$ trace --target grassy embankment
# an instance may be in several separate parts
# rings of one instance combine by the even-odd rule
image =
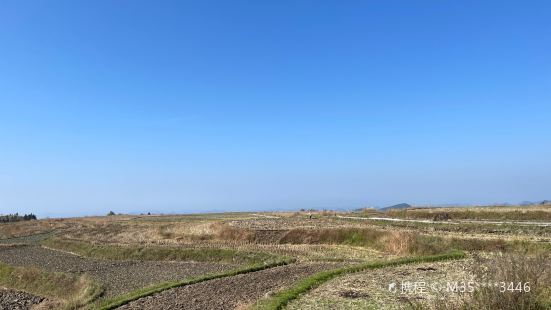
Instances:
[[[268,263],[282,259],[275,255],[269,253],[248,251],[243,251],[227,248],[188,248],[172,247],[150,246],[124,246],[93,244],[80,241],[57,239],[50,239],[42,242],[42,245],[53,249],[65,251],[88,257],[94,258],[114,260],[138,260],[161,261],[188,261],[211,262],[241,264],[247,264]]]
[[[501,207],[488,207],[456,208],[425,208],[403,209],[392,209],[385,212],[387,216],[396,218],[413,219],[432,219],[439,215],[445,215],[454,220],[473,220],[506,221],[551,221],[551,206],[528,206],[524,207],[514,206],[503,206]]]
[[[270,298],[262,299],[251,307],[256,310],[272,310],[283,309],[291,300],[296,299],[300,295],[309,291],[334,278],[345,274],[358,272],[367,270],[413,263],[430,262],[452,259],[460,259],[465,257],[463,252],[454,251],[449,253],[437,255],[423,256],[403,258],[387,261],[375,262],[345,267],[327,271],[320,272],[304,279],[292,286],[279,292]]]
[[[511,235],[518,236],[518,235],[535,236],[551,236],[551,226],[524,225],[520,224],[504,224],[482,223],[461,223],[460,225],[443,221],[438,221],[429,223],[419,222],[391,222],[383,220],[369,220],[369,224],[388,228],[397,227],[417,230],[426,233],[434,233],[439,231],[443,232],[473,234]],[[349,219],[347,220],[356,222],[359,220]]]
[[[447,252],[452,250],[475,251],[500,251],[505,252],[518,251],[528,253],[535,253],[543,251],[551,251],[551,245],[524,241],[509,241],[501,239],[450,238],[437,236],[425,235],[404,231],[395,231],[372,228],[328,228],[326,229],[291,229],[280,241],[280,243],[301,244],[342,244],[366,247],[392,254],[399,255],[429,255]]]
[[[89,303],[98,297],[102,292],[101,286],[86,276],[75,276],[64,273],[48,272],[35,268],[10,266],[0,262],[0,286],[11,288],[46,297],[52,301],[52,307],[59,309],[77,309]]]

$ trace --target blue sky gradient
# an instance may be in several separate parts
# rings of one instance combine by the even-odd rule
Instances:
[[[475,204],[551,199],[551,1],[252,1],[93,1],[3,1],[0,7],[0,213],[33,212],[41,216],[103,214],[112,209],[117,212],[182,212],[316,208],[354,208],[406,202],[414,204],[470,203]]]

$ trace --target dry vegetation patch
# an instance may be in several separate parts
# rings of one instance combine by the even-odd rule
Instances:
[[[88,257],[101,259],[118,260],[168,261],[187,261],[210,262],[238,264],[252,264],[277,260],[280,258],[275,255],[263,252],[243,251],[229,248],[209,247],[190,248],[180,247],[148,246],[124,245],[112,245],[94,244],[75,240],[53,239],[42,241],[42,244],[48,247]]]
[[[66,223],[64,221],[54,220],[35,220],[31,221],[25,221],[9,223],[0,223],[0,240],[3,239],[26,236],[37,234],[47,233],[58,229],[66,227]]]
[[[509,240],[502,238],[483,239],[458,236],[440,236],[436,234],[420,234],[410,230],[394,230],[369,227],[359,228],[346,228],[308,229],[299,228],[289,230],[285,236],[280,240],[281,243],[300,244],[341,244],[366,247],[393,255],[406,255],[410,254],[421,255],[429,255],[447,252],[453,250],[476,251],[517,251],[521,250],[533,253],[542,249],[551,250],[551,245],[547,243],[538,243],[525,241]]]
[[[18,267],[0,263],[0,285],[6,287],[24,291],[34,294],[47,297],[51,306],[56,308],[75,309],[89,303],[95,299],[101,294],[102,290],[100,286],[87,275],[76,276],[65,273],[55,272],[49,272],[33,267]]]
[[[398,266],[350,274],[331,280],[289,304],[286,309],[438,309],[483,309],[487,310],[500,309],[508,310],[521,309],[551,309],[551,261],[548,253],[530,255],[515,253],[479,253],[460,261],[437,262]],[[388,290],[392,283],[396,284],[396,291]],[[523,283],[523,291],[518,290],[518,283]],[[473,286],[473,292],[468,291],[469,284]],[[524,283],[529,283],[527,292]],[[406,289],[402,290],[404,282]],[[508,288],[504,292],[501,288]]]
[[[387,216],[391,217],[409,219],[434,219],[440,217],[455,220],[495,220],[504,221],[508,220],[513,221],[551,221],[551,206],[498,206],[496,207],[472,207],[440,208],[424,208],[402,209],[392,209],[385,212]]]
[[[410,292],[402,294],[400,286],[402,282],[421,282],[439,287],[446,286],[447,281],[469,281],[474,278],[471,269],[472,258],[467,260],[423,263],[389,267],[349,274],[333,279],[289,304],[285,309],[359,309],[411,309],[413,305],[422,308],[426,308],[433,304],[433,301],[445,298],[449,299],[460,299],[459,295],[454,293],[443,295],[428,290],[427,293],[418,294]],[[397,283],[397,292],[389,292],[388,286],[392,283]]]
[[[504,310],[527,309],[551,309],[551,253],[541,253],[534,255],[527,255],[515,253],[494,253],[493,255],[475,256],[473,267],[474,281],[479,284],[486,283],[497,283],[497,286],[479,285],[473,294],[466,294],[458,301],[451,303],[447,300],[431,305],[436,309],[500,309]]]
[[[465,258],[465,254],[461,252],[451,252],[449,253],[436,255],[401,258],[393,260],[373,262],[343,267],[327,271],[317,273],[300,281],[294,285],[279,292],[273,296],[260,300],[254,305],[253,309],[264,310],[273,310],[282,309],[292,301],[313,289],[336,278],[349,274],[357,273],[367,270],[374,270],[387,267],[426,262],[433,262],[445,260],[452,260]],[[362,293],[355,294],[349,291],[339,293],[341,295],[366,296]]]

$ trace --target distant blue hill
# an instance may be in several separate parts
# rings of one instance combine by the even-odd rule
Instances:
[[[535,201],[537,202],[529,201],[524,201],[520,203],[521,206],[538,205],[550,205],[551,203],[551,201],[549,200],[545,200],[541,201]]]
[[[399,204],[398,204],[386,207],[380,209],[378,210],[384,211],[392,209],[405,209],[413,207],[409,204],[405,203],[401,203]]]

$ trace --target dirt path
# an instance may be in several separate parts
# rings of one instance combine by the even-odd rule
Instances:
[[[187,277],[216,272],[220,272],[237,267],[235,265],[197,262],[164,262],[142,261],[123,261],[99,260],[84,258],[59,251],[55,251],[37,246],[13,246],[11,247],[0,247],[0,261],[10,265],[21,266],[30,266],[39,268],[49,271],[77,274],[88,274],[104,286],[106,295],[111,296],[123,293],[155,283],[170,280],[180,280]]]
[[[184,309],[188,310],[211,309],[232,309],[249,304],[271,293],[275,292],[319,271],[336,268],[342,264],[320,263],[305,263],[277,267],[255,272],[208,281],[172,289],[150,296],[142,298],[118,308],[119,310],[158,309]]]

